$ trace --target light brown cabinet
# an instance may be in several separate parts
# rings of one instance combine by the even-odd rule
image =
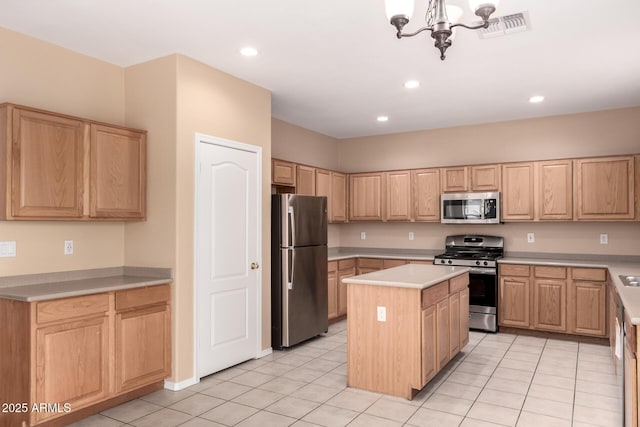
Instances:
[[[448,299],[449,309],[449,359],[453,358],[460,350],[460,293],[458,292],[450,295]]]
[[[407,170],[405,171],[395,171],[385,173],[385,180],[386,194],[385,201],[384,220],[389,221],[410,221],[413,217],[413,201],[411,183],[411,171]]]
[[[272,184],[277,185],[285,186],[289,186],[296,187],[296,164],[294,163],[277,159],[272,159]]]
[[[319,196],[323,196],[327,197],[327,201],[328,219],[330,222],[331,213],[332,209],[331,190],[331,171],[320,169],[315,169],[315,176],[314,180],[315,184],[314,195]]]
[[[347,211],[347,176],[344,174],[331,171],[331,201],[330,222],[335,223],[342,223],[347,222],[348,218]]]
[[[296,194],[315,196],[316,194],[316,169],[312,167],[297,164],[296,167]]]
[[[500,281],[498,305],[499,311],[499,325],[519,327],[529,328],[530,324],[530,272],[528,266],[514,265],[507,265],[501,264],[499,268]]]
[[[340,260],[338,262],[338,316],[342,316],[347,314],[347,285],[342,282],[343,279],[357,275],[356,274],[356,258],[350,258],[352,259]]]
[[[436,308],[434,305],[422,310],[422,317],[421,362],[421,383],[425,384],[434,377],[438,373],[437,359],[437,336],[438,332],[437,327],[436,312]]]
[[[366,173],[364,174],[353,174],[349,175],[349,197],[350,201],[349,208],[349,221],[383,221],[383,212],[385,189],[384,173]]]
[[[634,165],[635,161],[633,156],[622,156],[618,157],[591,158],[587,159],[577,159],[573,161],[574,175],[575,215],[578,220],[630,220],[635,219],[635,180]]]
[[[569,332],[582,335],[589,335],[602,337],[606,336],[607,316],[607,305],[606,272],[604,269],[594,268],[570,268],[571,279],[569,286],[570,295],[568,309],[568,322]]]
[[[573,217],[573,195],[572,164],[572,160],[556,160],[550,161],[535,162],[538,169],[536,208],[537,206],[537,219],[544,220],[571,220]]]
[[[416,221],[423,221],[440,222],[440,169],[421,169],[412,171],[413,199],[414,206],[413,217]]]
[[[375,258],[358,258],[358,273],[359,275],[381,270],[384,269],[383,259]]]
[[[11,104],[1,104],[0,110],[0,188],[3,192],[0,202],[0,219],[15,220],[136,220],[145,218],[146,200],[146,132],[93,122],[83,119]]]
[[[0,387],[0,402],[24,402],[31,406],[37,403],[58,404],[60,411],[3,414],[3,426],[30,426],[54,420],[59,425],[65,425],[77,419],[77,412],[82,410],[85,415],[92,413],[92,405],[100,405],[98,411],[162,388],[164,379],[171,375],[170,354],[171,350],[170,329],[170,292],[168,284],[130,290],[35,302],[28,302],[0,299],[0,340],[3,344],[1,349],[0,370],[3,374],[3,383],[11,387]],[[70,405],[70,412],[63,411],[65,403]]]
[[[502,214],[501,219],[504,221],[533,221],[535,217],[534,192],[535,166],[533,162],[525,162],[521,163],[502,164]]]
[[[484,165],[462,166],[441,168],[442,179],[442,192],[481,192],[500,191],[501,179],[501,170],[499,165]]]
[[[328,264],[328,319],[331,320],[338,317],[338,272],[337,261],[329,261]]]
[[[459,167],[450,167],[441,169],[442,187],[442,192],[465,192],[469,191],[469,180],[468,176],[469,170],[467,166],[461,166]]]

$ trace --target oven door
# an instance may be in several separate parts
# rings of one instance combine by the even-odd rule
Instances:
[[[497,295],[498,288],[497,271],[493,268],[471,268],[469,278],[469,294],[470,328],[475,329],[493,332],[497,332]]]

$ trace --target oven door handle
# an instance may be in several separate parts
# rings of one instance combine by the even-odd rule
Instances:
[[[475,274],[492,275],[496,275],[496,269],[492,268],[471,268],[469,272]]]

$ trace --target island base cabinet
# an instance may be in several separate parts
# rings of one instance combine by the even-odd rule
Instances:
[[[347,289],[349,320],[347,327],[348,340],[347,382],[348,386],[410,399],[432,379],[460,350],[468,339],[468,273],[450,280],[457,283],[455,288],[450,286],[450,281],[446,280],[423,290],[411,288],[355,284],[349,284]],[[384,307],[385,320],[378,320],[380,307]],[[465,281],[464,288],[460,289],[461,281]],[[456,331],[450,329],[455,325]],[[467,316],[466,321],[461,318]]]

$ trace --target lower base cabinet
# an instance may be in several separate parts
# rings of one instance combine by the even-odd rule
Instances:
[[[118,399],[112,406],[124,402],[123,397],[128,394],[135,398],[135,391],[161,382],[171,374],[170,289],[168,284],[120,291],[30,303],[5,299],[0,299],[0,376],[0,402],[19,403],[24,407],[1,414],[2,427],[65,425],[76,419],[67,419],[82,410],[85,415],[91,415],[90,407],[95,404],[101,411],[110,406],[105,402]]]

